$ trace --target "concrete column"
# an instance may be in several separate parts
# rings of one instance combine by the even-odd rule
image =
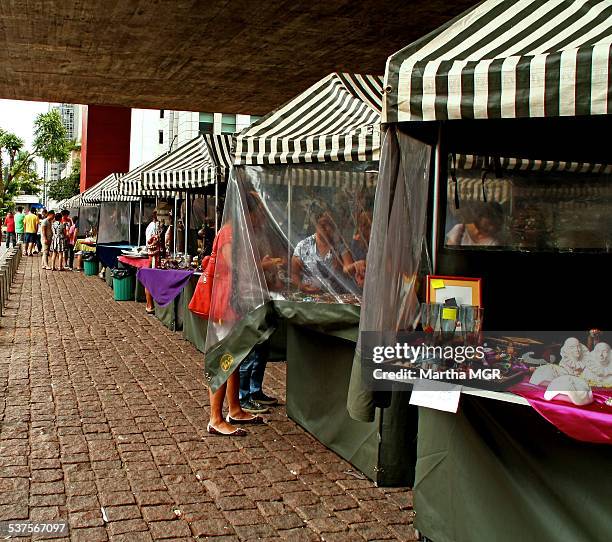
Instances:
[[[81,192],[92,186],[111,173],[121,173],[129,171],[130,150],[131,108],[90,105],[84,106],[82,119],[81,172],[80,188]]]

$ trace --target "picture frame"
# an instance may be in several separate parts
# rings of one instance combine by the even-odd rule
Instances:
[[[437,275],[427,275],[426,280],[426,303],[442,303],[451,298],[455,298],[457,306],[462,305],[474,305],[482,308],[482,293],[481,278]]]

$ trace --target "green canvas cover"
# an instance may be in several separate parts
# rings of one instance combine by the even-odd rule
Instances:
[[[197,316],[189,311],[188,306],[196,287],[199,276],[192,276],[186,285],[183,291],[182,301],[183,311],[183,334],[184,338],[195,346],[200,352],[204,352],[205,348],[207,321],[201,317]]]
[[[459,413],[453,414],[420,407],[415,492],[416,527],[433,542],[586,542],[602,542],[612,540],[612,523],[610,519],[612,492],[609,476],[612,466],[612,456],[608,446],[583,443],[565,436],[529,407],[462,395]]]
[[[181,292],[174,300],[164,307],[159,306],[156,301],[154,302],[155,310],[155,316],[161,321],[164,326],[173,331],[182,331],[183,327],[183,296],[184,292]]]

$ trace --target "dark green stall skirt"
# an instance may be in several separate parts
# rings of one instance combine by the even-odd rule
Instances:
[[[162,322],[164,326],[173,331],[182,331],[183,327],[183,316],[184,310],[183,303],[183,291],[174,300],[164,307],[161,307],[154,301],[155,311],[155,316]]]
[[[565,436],[530,407],[463,395],[459,412],[455,415],[425,408],[419,410],[418,455],[414,498],[416,515],[415,524],[424,536],[435,542],[605,542],[612,540],[612,484],[609,479],[612,468],[612,451],[609,446],[583,443]]]
[[[411,486],[413,482],[416,450],[417,409],[408,405],[410,394],[404,391],[392,392],[389,408],[376,408],[374,422],[358,422],[350,417],[346,408],[348,389],[356,342],[289,323],[287,327],[287,414],[322,443],[353,465],[380,486]]]
[[[183,335],[185,339],[191,343],[201,352],[205,352],[205,345],[208,321],[195,315],[189,311],[188,306],[196,287],[199,276],[192,276],[185,286],[182,296],[183,302]]]
[[[113,286],[113,281],[111,271],[112,270],[108,267],[106,267],[105,270],[104,277],[107,285],[112,288]]]

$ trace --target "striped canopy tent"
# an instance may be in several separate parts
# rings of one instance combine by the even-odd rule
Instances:
[[[297,165],[290,168],[276,169],[260,177],[263,184],[272,185],[289,185],[290,183],[294,186],[309,187],[347,188],[354,190],[369,188],[375,188],[377,183],[378,174],[378,170],[358,171],[344,171],[323,169],[315,167],[306,167]]]
[[[225,181],[230,171],[231,161],[232,136],[228,134],[218,135],[206,134],[197,137],[151,164],[141,172],[143,190],[163,191],[168,190],[186,190],[202,188],[220,181]]]
[[[81,207],[85,207],[93,205],[82,201],[82,194],[78,194],[63,201],[58,204],[58,209],[75,209]]]
[[[378,160],[380,148],[379,126],[382,103],[382,78],[377,76],[332,73],[275,111],[265,116],[238,134],[236,144],[235,165],[291,164],[340,161],[367,161]]]
[[[549,117],[610,114],[612,110],[611,87],[612,4],[610,0],[582,0],[570,1],[548,0],[487,0],[416,42],[388,58],[384,92],[383,123],[456,119],[519,118]]]
[[[121,201],[125,202],[136,201],[140,198],[122,194],[119,190],[119,184],[122,174],[112,173],[81,194],[81,201],[86,204],[95,204],[105,202],[117,202]]]

